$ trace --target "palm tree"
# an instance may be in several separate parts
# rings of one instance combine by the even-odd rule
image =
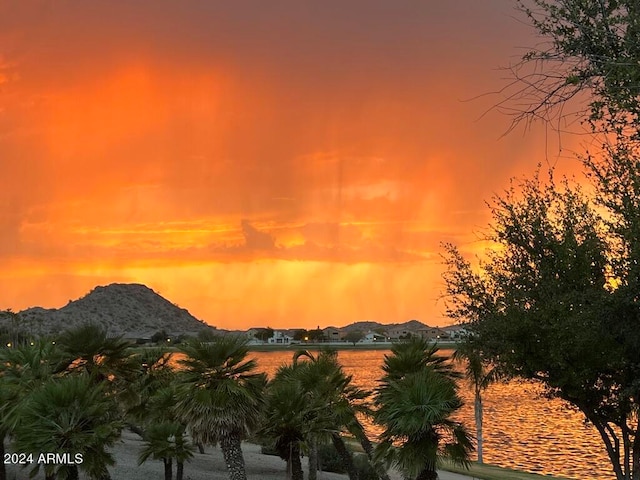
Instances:
[[[498,370],[482,357],[481,352],[476,349],[469,343],[465,342],[459,344],[452,358],[459,362],[465,362],[465,376],[474,391],[474,413],[476,429],[476,440],[477,462],[483,464],[483,401],[482,394],[492,383],[496,382],[499,378]]]
[[[130,381],[135,374],[138,368],[132,354],[131,343],[119,337],[110,337],[105,329],[95,324],[84,324],[79,327],[66,331],[58,338],[57,343],[62,357],[58,368],[59,372],[76,373],[85,372],[97,383],[107,381],[111,382],[112,388],[121,391],[127,389]]]
[[[12,432],[19,417],[16,411],[26,397],[33,389],[51,379],[54,357],[54,347],[52,343],[44,340],[29,344],[21,344],[16,346],[0,348],[0,452],[4,458],[4,439]],[[4,461],[0,467],[0,480],[6,480],[6,471]]]
[[[178,419],[176,409],[177,398],[176,394],[178,373],[169,365],[171,354],[161,350],[154,349],[150,351],[144,351],[139,357],[142,368],[139,378],[132,384],[131,390],[134,394],[127,395],[127,416],[133,424],[136,432],[141,435],[146,445],[140,456],[140,464],[150,458],[162,459],[165,470],[165,478],[171,480],[173,473],[172,460],[176,461],[177,470],[176,479],[182,480],[184,469],[184,462],[192,457],[192,446],[186,437],[186,424]]]
[[[338,453],[351,480],[356,480],[358,475],[352,455],[340,434],[342,430],[359,423],[356,417],[356,402],[364,400],[368,393],[351,386],[351,377],[346,376],[337,360],[337,352],[329,350],[323,350],[315,357],[307,351],[297,352],[294,356],[294,363],[304,356],[310,359],[300,365],[299,377],[308,396],[316,402],[320,403],[324,408],[319,412],[320,418],[330,421],[328,430],[329,438]],[[318,442],[322,437],[312,439],[312,448],[316,448]],[[310,476],[315,476],[315,466],[310,465]]]
[[[420,337],[413,337],[406,341],[394,344],[391,349],[391,355],[385,355],[382,368],[384,373],[384,379],[388,381],[395,380],[400,380],[409,374],[417,372],[423,369],[431,369],[446,377],[453,379],[458,379],[462,377],[460,373],[456,371],[451,363],[447,358],[439,355],[439,349],[436,344],[431,343],[427,340]]]
[[[6,451],[4,442],[8,432],[8,430],[4,424],[3,417],[3,412],[0,412],[0,456],[4,459]],[[7,401],[5,395],[5,389],[0,386],[0,405],[6,405]],[[6,469],[5,462],[3,461],[0,467],[0,480],[6,480]]]
[[[135,433],[143,437],[146,424],[176,419],[174,414],[171,418],[167,418],[170,408],[166,407],[156,408],[154,400],[156,394],[162,390],[175,384],[177,380],[177,373],[171,364],[172,354],[161,348],[146,348],[136,354],[133,358],[137,363],[138,367],[135,377],[131,379],[129,388],[124,391],[120,398],[125,410],[129,428]]]
[[[245,340],[234,336],[225,336],[206,343],[195,340],[180,346],[181,350],[187,357],[180,361],[183,369],[181,384],[178,390],[177,414],[179,419],[188,425],[194,441],[209,444],[220,443],[231,480],[246,480],[245,464],[241,448],[241,440],[257,427],[263,407],[263,394],[266,383],[266,376],[262,373],[256,373],[257,364],[255,360],[247,358],[248,351]]]
[[[316,422],[318,416],[314,414],[318,407],[311,405],[293,371],[295,367],[289,366],[283,366],[278,369],[274,378],[269,384],[267,390],[265,411],[262,428],[259,432],[259,435],[273,440],[275,449],[279,456],[287,462],[287,479],[303,480],[303,472],[300,457],[303,446],[306,440],[317,427]]]
[[[358,474],[353,459],[340,432],[348,432],[359,441],[380,477],[384,480],[389,480],[383,466],[373,460],[373,448],[358,417],[360,415],[370,415],[371,413],[365,402],[370,393],[352,385],[352,376],[346,375],[338,361],[336,351],[324,350],[315,356],[307,351],[299,351],[294,354],[293,363],[298,380],[301,384],[309,405],[319,405],[316,415],[324,422],[324,426],[316,430],[315,434],[309,438],[309,476],[311,480],[315,478],[314,452],[318,442],[327,438],[334,444],[351,479],[357,478]],[[308,360],[302,362],[303,357]]]
[[[441,357],[437,356],[437,348],[421,338],[413,338],[407,342],[394,345],[391,355],[386,355],[383,367],[385,374],[379,383],[374,401],[377,408],[374,417],[375,422],[383,428],[376,454],[378,458],[396,466],[407,479],[433,480],[438,478],[436,467],[440,459],[447,458],[459,464],[467,465],[472,446],[471,438],[462,425],[450,419],[451,415],[461,407],[462,402],[457,393],[456,375],[452,367]]]
[[[15,447],[17,451],[29,452],[36,456],[43,452],[67,453],[69,456],[64,463],[44,464],[46,477],[73,480],[78,479],[78,468],[84,470],[91,479],[104,479],[109,478],[107,467],[114,464],[113,455],[106,450],[119,438],[122,426],[116,402],[111,396],[106,395],[104,385],[96,384],[88,375],[84,374],[52,379],[46,383],[34,389],[21,404],[17,413],[19,418],[13,430]],[[37,473],[42,463],[36,462],[31,474]]]
[[[176,480],[183,480],[183,468],[184,462],[193,456],[192,447],[185,436],[185,427],[182,423],[165,421],[161,423],[153,423],[145,430],[144,437],[145,447],[141,452],[139,458],[139,465],[143,463],[150,458],[162,460],[164,465],[164,476],[165,480],[172,480],[173,476],[172,465],[174,459],[176,460],[177,468]]]

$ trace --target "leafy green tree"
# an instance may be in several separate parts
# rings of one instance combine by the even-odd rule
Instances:
[[[536,177],[523,182],[520,189],[513,188],[494,203],[491,239],[496,245],[476,271],[454,247],[449,247],[446,280],[450,317],[471,321],[471,334],[467,341],[505,373],[540,381],[551,395],[562,398],[581,411],[600,434],[618,480],[640,478],[640,445],[637,414],[640,395],[640,350],[636,326],[640,324],[640,305],[633,291],[638,280],[633,244],[605,225],[615,219],[615,213],[603,219],[578,189],[565,183],[559,187],[551,180],[544,184]],[[627,232],[625,224],[620,224],[622,232]]]
[[[169,337],[165,330],[163,329],[158,331],[151,336],[151,342],[158,344],[159,343],[166,343]]]
[[[573,121],[587,123],[593,138],[588,151],[578,157],[583,163],[585,175],[593,181],[596,205],[604,210],[602,221],[606,235],[611,274],[616,280],[618,298],[624,303],[632,299],[639,283],[640,231],[640,45],[640,6],[636,0],[518,0],[519,6],[531,24],[546,41],[526,54],[516,69],[514,87],[522,89],[515,96],[520,118],[562,119],[562,115],[570,115]],[[577,105],[587,106],[582,111]]]
[[[353,343],[354,346],[361,340],[365,337],[365,334],[361,331],[357,330],[353,330],[348,332],[345,336],[345,340],[351,343]]]
[[[639,140],[640,112],[640,48],[637,41],[640,30],[640,8],[635,0],[517,0],[518,7],[541,36],[547,39],[525,54],[520,62],[511,68],[515,82],[506,91],[507,97],[498,107],[515,114],[514,124],[523,120],[542,119],[553,122],[559,127],[580,120],[585,120],[593,132],[608,133],[610,141],[619,138]]]
[[[48,478],[54,478],[74,480],[78,479],[79,469],[84,470],[90,479],[109,479],[108,466],[114,464],[113,456],[107,449],[119,438],[122,426],[117,404],[112,396],[107,395],[103,384],[96,384],[86,373],[52,379],[30,392],[19,408],[19,419],[13,430],[15,448],[19,451],[31,453],[36,457],[43,452],[64,453],[71,455],[64,463],[47,464],[43,466]],[[34,461],[33,475],[41,468],[41,463]]]
[[[241,441],[249,433],[256,429],[263,409],[263,395],[266,382],[266,375],[256,372],[257,364],[255,360],[247,358],[248,350],[244,339],[233,336],[218,337],[215,341],[205,343],[195,340],[181,345],[180,349],[187,357],[180,361],[182,369],[181,385],[178,390],[177,414],[179,419],[187,424],[194,441],[206,444],[214,444],[219,442],[229,471],[230,480],[246,480],[245,464],[241,448]]]
[[[20,314],[13,311],[10,309],[0,311],[0,318],[6,325],[0,330],[1,334],[0,337],[3,341],[2,345],[14,347],[28,342],[28,336],[25,331],[21,327]]]
[[[545,39],[523,56],[522,61],[512,69],[514,80],[505,100],[499,106],[516,115],[513,123],[541,118],[556,123],[557,129],[563,133],[567,124],[584,125],[591,138],[587,140],[588,150],[576,156],[582,163],[586,177],[592,181],[596,205],[603,210],[601,232],[606,233],[611,275],[622,288],[616,293],[621,302],[628,302],[639,285],[640,227],[640,96],[640,6],[636,0],[517,0],[518,6],[534,29]]]
[[[315,342],[321,342],[325,339],[323,331],[318,327],[317,329],[312,330],[308,331],[308,336],[310,341]]]
[[[374,416],[375,422],[383,428],[376,454],[378,458],[396,466],[407,479],[432,480],[439,478],[436,469],[441,458],[447,458],[456,463],[467,465],[470,453],[473,448],[471,439],[463,426],[449,418],[463,405],[457,391],[456,380],[458,376],[444,358],[437,355],[438,349],[421,338],[414,338],[406,342],[395,344],[390,355],[386,355],[383,367],[384,374],[376,391],[374,402],[377,409]]]
[[[270,327],[268,327],[259,329],[255,335],[255,339],[256,338],[264,342],[267,342],[269,338],[272,338],[274,334],[274,330]]]
[[[218,332],[213,328],[208,328],[198,332],[197,337],[198,340],[202,342],[214,342],[220,336]]]
[[[294,332],[293,339],[299,341],[303,341],[307,339],[308,335],[308,331],[304,329],[299,329]]]

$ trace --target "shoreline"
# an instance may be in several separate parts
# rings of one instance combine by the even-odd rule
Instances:
[[[284,345],[282,344],[248,344],[247,347],[250,352],[290,351],[305,350],[319,351],[326,349],[341,351],[365,351],[390,350],[396,342],[380,342],[354,345],[343,342],[328,342],[324,343],[297,343]],[[143,345],[132,345],[133,350],[141,350],[157,348],[162,348],[169,352],[179,352],[179,345],[151,344],[145,344]],[[459,342],[449,341],[447,342],[438,342],[437,345],[442,350],[455,350]]]
[[[324,343],[298,343],[285,345],[279,344],[250,344],[246,347],[251,351],[263,352],[268,351],[285,351],[308,350],[318,351],[324,349],[339,350],[357,350],[361,351],[374,350],[390,350],[396,342],[380,342],[354,345],[343,342],[328,342]],[[456,349],[458,342],[438,342],[437,344],[440,349]]]

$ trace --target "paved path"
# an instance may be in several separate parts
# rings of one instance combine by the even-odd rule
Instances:
[[[443,471],[439,471],[439,480],[473,480],[474,477]],[[389,474],[391,480],[404,480],[401,474],[392,470]],[[349,478],[346,475],[345,478]]]
[[[121,480],[159,479],[163,478],[162,462],[150,460],[138,467],[138,456],[143,445],[140,439],[132,432],[124,431],[121,439],[112,450],[116,458],[116,464],[109,469],[113,480]],[[248,480],[281,480],[285,479],[286,462],[275,456],[261,454],[260,447],[254,444],[244,443],[242,447],[246,465]],[[185,464],[184,474],[185,480],[228,480],[229,476],[219,448],[206,447],[206,454],[195,453],[191,461]],[[29,480],[29,470],[10,467],[8,471],[8,478],[15,480]],[[441,471],[439,480],[472,480],[472,477]],[[348,480],[348,476],[327,472],[319,472],[318,480]],[[402,480],[402,476],[397,472],[390,472],[391,480]],[[40,480],[44,479],[44,475],[42,470],[34,479]],[[80,480],[86,480],[87,476],[81,473]],[[306,457],[303,461],[306,479]]]

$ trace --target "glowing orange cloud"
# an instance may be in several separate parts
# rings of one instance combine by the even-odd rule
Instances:
[[[60,6],[53,10],[22,2],[8,14],[7,5],[0,4],[0,242],[0,308],[59,307],[101,283],[142,282],[209,322],[223,328],[341,325],[364,318],[394,323],[416,318],[431,324],[442,324],[440,242],[453,241],[472,253],[482,246],[475,234],[489,220],[483,201],[506,186],[508,177],[530,171],[554,151],[537,125],[526,135],[501,137],[509,121],[490,108],[494,99],[465,100],[499,86],[501,74],[494,69],[512,54],[511,45],[528,38],[520,24],[505,22],[506,2],[468,2],[463,15],[445,3],[398,3],[365,12],[351,4],[318,3],[312,6],[287,1],[268,12],[233,3],[205,2],[189,8],[171,1],[157,0],[152,10],[134,3],[117,5],[91,0],[75,8]]]

